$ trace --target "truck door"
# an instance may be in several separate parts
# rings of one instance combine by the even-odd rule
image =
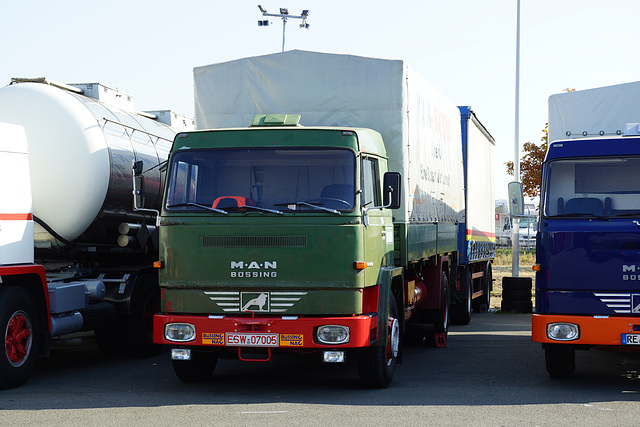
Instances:
[[[368,225],[365,229],[364,238],[365,260],[371,266],[365,270],[365,280],[366,284],[377,283],[379,267],[390,261],[384,257],[393,255],[393,228],[391,219],[384,209],[368,209]],[[379,164],[378,159],[371,157],[364,157],[362,167],[362,201],[363,209],[375,207],[380,207],[382,203]]]

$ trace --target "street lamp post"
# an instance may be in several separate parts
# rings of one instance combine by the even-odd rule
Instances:
[[[288,8],[280,8],[280,14],[270,14],[261,5],[257,5],[263,17],[278,17],[282,19],[283,25],[282,48],[282,53],[285,49],[285,36],[286,24],[289,19],[301,19],[302,23],[300,24],[300,28],[308,29],[310,25],[306,21],[310,10],[303,10],[301,15],[289,15]],[[269,21],[267,20],[258,20],[258,26],[269,26]]]

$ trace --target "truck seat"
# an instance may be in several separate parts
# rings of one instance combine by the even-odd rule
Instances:
[[[352,205],[354,198],[354,187],[350,185],[346,184],[334,184],[326,186],[322,190],[320,196],[322,198],[330,198],[342,200],[348,202]]]
[[[578,213],[582,213],[595,215],[602,216],[604,210],[602,201],[597,198],[584,197],[586,198],[573,198],[568,200],[565,205],[565,214]]]

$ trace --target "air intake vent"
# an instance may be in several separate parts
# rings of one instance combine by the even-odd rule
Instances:
[[[640,240],[592,240],[592,249],[595,251],[640,251]]]
[[[307,247],[307,236],[204,236],[202,242],[203,247],[216,247],[239,248],[272,247]]]

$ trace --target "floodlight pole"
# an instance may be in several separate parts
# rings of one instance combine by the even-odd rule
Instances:
[[[285,38],[286,24],[289,19],[301,19],[302,23],[300,24],[300,28],[308,29],[310,25],[305,22],[308,16],[309,10],[303,10],[301,15],[289,15],[288,9],[284,8],[280,8],[280,14],[273,14],[269,13],[260,5],[258,5],[259,9],[262,13],[262,16],[273,17],[277,17],[281,18],[283,23],[282,38],[282,53],[285,49]]]
[[[514,181],[519,181],[519,97],[520,75],[520,0],[517,0],[517,17],[516,40],[516,68],[515,91],[515,123],[514,127],[515,131],[514,140]],[[519,218],[512,216],[512,277],[519,277]]]
[[[282,32],[282,52],[284,52],[285,48],[285,33],[287,20],[287,16],[282,16],[283,29]]]

